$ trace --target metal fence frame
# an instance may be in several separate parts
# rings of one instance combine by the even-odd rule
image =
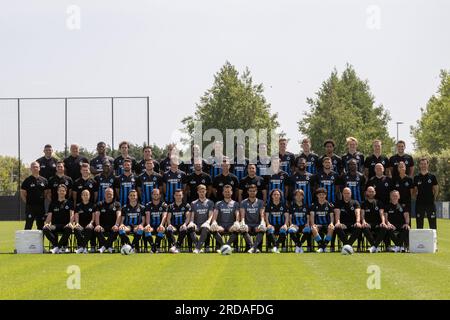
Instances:
[[[68,148],[68,116],[67,118],[68,110],[68,102],[71,100],[110,100],[111,104],[111,147],[114,152],[114,101],[121,99],[145,99],[146,103],[147,119],[146,118],[147,128],[147,143],[149,146],[150,140],[150,100],[149,96],[93,96],[89,97],[22,97],[10,98],[6,97],[2,98],[0,96],[0,101],[17,101],[17,122],[18,130],[17,128],[18,148],[18,188],[17,186],[18,208],[21,221],[22,219],[22,202],[20,198],[20,192],[21,162],[21,101],[26,100],[60,100],[64,101],[64,126],[65,156],[67,156]]]

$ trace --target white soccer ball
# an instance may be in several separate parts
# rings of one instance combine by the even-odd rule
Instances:
[[[354,253],[352,246],[348,245],[344,245],[341,251],[342,254],[345,255],[350,255]]]
[[[220,253],[223,255],[230,255],[232,253],[232,249],[231,246],[227,245],[223,245],[220,249]]]
[[[132,253],[132,247],[128,244],[126,244],[122,246],[121,251],[120,249],[121,254],[126,255],[128,255]]]

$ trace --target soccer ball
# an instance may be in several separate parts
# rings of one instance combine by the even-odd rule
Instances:
[[[126,244],[122,246],[121,251],[120,249],[121,254],[126,255],[128,255],[132,253],[132,247],[128,244]]]
[[[342,254],[345,255],[349,255],[353,254],[354,251],[353,250],[352,246],[348,245],[344,245],[341,251]]]
[[[223,245],[220,249],[220,253],[223,255],[230,255],[232,252],[232,248],[228,245]]]

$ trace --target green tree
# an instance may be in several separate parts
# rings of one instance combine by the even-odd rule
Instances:
[[[264,90],[262,84],[255,84],[248,68],[240,75],[236,68],[227,61],[222,67],[214,76],[214,82],[211,88],[207,90],[196,105],[195,115],[186,117],[182,121],[185,127],[183,131],[187,133],[193,140],[194,128],[194,121],[202,121],[202,134],[208,129],[214,128],[220,130],[224,140],[223,142],[226,146],[226,129],[241,129],[245,131],[248,129],[254,129],[258,132],[262,129],[267,129],[269,135],[278,128],[277,113],[271,114],[270,110],[270,106],[263,94]],[[204,142],[203,147],[211,142]]]
[[[415,145],[418,150],[422,150],[431,153],[437,153],[450,148],[450,72],[442,69],[440,73],[441,82],[438,89],[437,94],[432,96],[429,100],[425,108],[426,109],[421,108],[421,118],[417,121],[417,125],[411,127],[411,132],[415,139]]]
[[[30,175],[30,170],[21,163],[20,168],[21,168],[20,179],[19,178],[19,163],[18,159],[14,157],[4,156],[0,156],[0,195],[8,196],[15,195],[18,189],[19,183],[25,179],[26,177]]]
[[[385,154],[391,150],[395,142],[389,135],[387,126],[390,119],[389,114],[382,105],[375,106],[375,99],[371,92],[367,80],[360,79],[351,65],[347,64],[346,68],[340,77],[336,69],[331,74],[329,78],[323,82],[321,87],[316,94],[316,98],[306,98],[310,109],[298,123],[300,132],[311,139],[313,145],[317,151],[322,150],[323,142],[327,139],[334,139],[336,143],[336,154],[342,154],[346,153],[346,138],[352,136],[358,139],[359,143],[358,149],[365,154],[372,154],[372,140],[379,139],[383,142]]]

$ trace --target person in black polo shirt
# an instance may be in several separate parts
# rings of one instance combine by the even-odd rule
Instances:
[[[89,162],[87,158],[83,156],[80,155],[79,149],[79,145],[73,143],[70,147],[70,154],[64,161],[66,175],[68,176],[74,181],[81,177],[81,173],[80,172],[82,163],[86,163],[89,164]]]
[[[195,167],[195,161],[198,160],[202,162],[202,171],[206,173],[208,173],[209,169],[207,162],[203,159],[201,154],[199,145],[193,145],[191,151],[191,160],[185,163],[183,161],[182,167],[179,168],[186,173],[188,175],[192,174],[195,170],[194,165]]]
[[[247,171],[247,167],[249,163],[249,161],[245,156],[245,145],[244,145],[240,143],[236,145],[236,156],[234,159],[233,165],[231,166],[230,170],[238,179],[238,181],[242,180],[246,175]]]
[[[239,181],[236,175],[232,174],[230,171],[230,166],[229,159],[224,156],[222,166],[222,173],[215,177],[213,181],[213,187],[212,191],[213,197],[215,201],[220,201],[224,200],[223,189],[226,184],[232,187],[232,199],[237,201],[238,197],[238,193]]]
[[[374,197],[376,193],[374,187],[371,186],[367,188],[365,201],[363,203],[361,207],[361,220],[362,230],[366,238],[371,246],[369,249],[369,253],[375,253],[379,251],[379,245],[385,238],[387,227],[384,212],[383,204]]]
[[[389,251],[394,252],[404,252],[408,246],[409,242],[409,235],[410,225],[409,227],[410,213],[403,209],[403,208],[399,201],[400,195],[397,190],[393,190],[390,194],[390,202],[385,206],[384,211],[386,215],[387,219],[388,238],[394,242],[395,246],[388,249]]]
[[[148,160],[152,160],[153,162],[153,170],[157,173],[159,173],[160,169],[160,165],[159,165],[158,161],[154,160],[152,154],[152,148],[149,146],[144,146],[143,151],[143,159],[137,164],[136,173],[137,174],[139,175],[143,173],[146,169],[146,161]]]
[[[39,163],[40,167],[40,175],[48,180],[51,177],[55,175],[56,171],[56,163],[59,160],[52,156],[53,154],[53,149],[51,145],[47,143],[44,148],[44,156],[36,160]]]
[[[48,181],[49,189],[52,191],[48,194],[50,197],[49,201],[55,201],[58,199],[58,195],[57,190],[59,185],[62,184],[66,185],[67,189],[67,192],[66,197],[68,198],[72,191],[73,181],[69,176],[65,175],[65,169],[64,162],[62,161],[58,161],[57,163],[55,176],[51,177]]]
[[[380,200],[384,204],[389,202],[390,193],[393,189],[392,179],[388,177],[383,174],[384,168],[382,164],[378,163],[375,168],[376,175],[369,180],[366,187],[373,186],[376,192],[376,199]]]
[[[81,194],[82,202],[78,203],[75,208],[73,219],[74,227],[74,231],[77,241],[78,248],[76,251],[77,254],[82,253],[88,253],[87,249],[87,245],[90,240],[92,240],[94,228],[95,218],[95,214],[96,208],[94,203],[90,201],[90,194],[89,190],[83,190]]]
[[[342,193],[343,199],[339,201],[335,204],[335,216],[336,222],[335,227],[335,231],[344,245],[348,245],[352,246],[354,242],[358,238],[361,233],[362,229],[360,222],[360,205],[357,200],[352,200],[352,194],[350,188],[344,188]]]
[[[88,164],[82,164],[81,169],[81,177],[74,182],[73,187],[73,193],[72,191],[74,205],[81,202],[81,192],[86,189],[90,191],[90,201],[95,202],[97,198],[98,193],[97,192],[98,188],[97,183],[94,178],[91,177],[90,169]]]
[[[45,213],[45,199],[48,198],[47,193],[49,193],[47,179],[39,175],[40,169],[40,164],[36,161],[31,163],[31,175],[22,182],[20,192],[21,200],[26,203],[25,213],[26,215],[25,230],[31,230],[33,226],[33,222],[36,220],[37,229],[42,230],[44,225]]]
[[[361,173],[365,172],[364,171],[364,155],[361,153],[357,151],[358,142],[356,138],[353,137],[349,137],[346,139],[348,151],[345,155],[342,156],[343,170],[346,173],[350,172],[349,171],[349,165],[351,160],[356,160],[357,166],[357,171]]]
[[[267,196],[267,190],[264,179],[261,177],[256,175],[256,164],[249,164],[247,169],[248,175],[239,182],[238,198],[240,203],[249,196],[248,190],[251,185],[256,185],[258,189],[257,198],[261,200],[266,204]]]
[[[90,167],[91,173],[95,175],[99,174],[103,172],[103,165],[104,161],[108,160],[111,164],[115,161],[112,157],[106,155],[106,146],[105,142],[98,142],[97,147],[97,151],[98,155],[90,161]]]
[[[53,254],[63,253],[67,253],[69,252],[67,248],[68,240],[73,229],[71,222],[71,217],[73,210],[73,206],[71,201],[66,199],[67,187],[62,184],[57,188],[58,199],[50,204],[46,220],[43,228],[43,232],[52,245],[53,247],[50,252]],[[58,243],[58,235],[59,232],[64,233]]]
[[[400,162],[398,166],[399,176],[393,178],[393,189],[399,191],[400,197],[399,201],[403,207],[406,211],[411,212],[411,197],[413,192],[414,186],[413,179],[406,174],[406,166],[404,162]]]
[[[96,226],[94,230],[98,238],[100,247],[99,252],[102,253],[106,250],[112,254],[114,252],[113,245],[118,236],[119,227],[121,219],[121,206],[119,202],[114,201],[114,192],[112,188],[108,188],[105,192],[105,200],[100,202],[96,205],[95,222]],[[105,237],[105,234],[108,235],[108,238]]]
[[[203,167],[202,163],[202,159],[196,158],[194,165],[194,172],[188,175],[184,176],[184,180],[183,182],[185,195],[186,193],[188,204],[198,199],[197,187],[200,185],[205,185],[207,188],[207,198],[210,198],[212,191],[212,180],[210,175],[202,171]]]
[[[437,229],[436,211],[435,202],[439,192],[439,188],[436,176],[428,172],[429,162],[427,158],[421,158],[419,162],[420,173],[414,177],[414,192],[416,199],[416,223],[418,229],[423,229],[424,217],[427,216],[430,229]]]
[[[407,175],[412,177],[414,173],[414,162],[413,157],[405,153],[405,149],[406,145],[404,141],[401,140],[397,142],[397,154],[392,156],[389,160],[389,167],[392,179],[398,176],[398,164],[402,161],[405,163],[406,167],[406,173]]]
[[[178,152],[176,148],[175,144],[169,144],[168,146],[168,150],[167,155],[164,159],[160,161],[160,174],[163,176],[165,172],[169,171],[171,167],[171,160],[172,156],[174,156],[178,157]],[[180,169],[183,165],[179,159],[179,163]]]
[[[375,165],[380,162],[386,169],[389,165],[389,160],[386,156],[382,155],[382,142],[378,139],[373,141],[373,154],[365,159],[364,166],[364,174],[367,180],[371,179],[375,174]],[[386,175],[386,172],[382,173]]]

